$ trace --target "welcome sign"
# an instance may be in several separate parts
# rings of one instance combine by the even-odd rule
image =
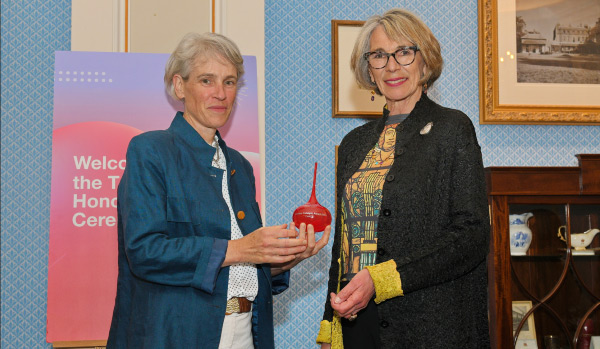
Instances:
[[[66,341],[107,340],[116,292],[117,268],[117,187],[126,164],[126,149],[131,138],[145,131],[168,128],[176,112],[183,109],[182,105],[169,98],[164,89],[163,74],[168,55],[160,54],[77,52],[55,52],[54,101],[48,280],[47,342]],[[230,121],[220,132],[229,146],[240,151],[253,164],[257,187],[260,182],[260,170],[258,130],[258,105],[255,57],[244,57],[246,74]]]

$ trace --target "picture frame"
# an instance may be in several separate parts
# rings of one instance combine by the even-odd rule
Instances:
[[[480,124],[536,124],[559,125],[600,125],[600,102],[597,97],[600,93],[600,84],[517,82],[517,66],[520,59],[524,67],[523,56],[517,52],[517,7],[520,0],[478,0],[479,30]],[[551,50],[539,53],[549,57],[554,54],[555,46],[551,45]],[[552,6],[541,3],[541,7]]]
[[[512,301],[512,315],[513,331],[513,335],[516,335],[516,331],[518,327],[527,313],[532,309],[532,301]],[[533,313],[527,317],[527,319],[521,328],[518,338],[518,340],[536,340],[535,323]]]
[[[331,20],[332,54],[332,118],[376,118],[381,117],[385,99],[371,91],[360,88],[355,81],[354,76],[350,67],[350,61],[351,55],[354,45],[364,21],[346,20]]]

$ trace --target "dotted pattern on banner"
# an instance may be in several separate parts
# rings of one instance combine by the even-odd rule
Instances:
[[[50,194],[54,51],[70,49],[71,0],[17,1],[1,0],[1,9],[1,198],[1,348],[46,348],[51,346],[45,342],[49,214]]]
[[[266,0],[265,5],[266,104],[265,123],[266,161],[266,225],[272,225],[291,221],[293,210],[308,201],[312,183],[312,170],[315,162],[319,163],[316,192],[318,201],[334,213],[335,148],[347,132],[366,121],[359,119],[333,119],[331,97],[331,20],[365,20],[373,14],[380,14],[393,7],[405,8],[414,12],[430,27],[440,42],[445,63],[442,75],[429,93],[432,99],[445,106],[463,110],[473,121],[481,145],[485,166],[577,166],[576,153],[600,153],[599,127],[555,126],[479,125],[478,56],[478,17],[477,0],[378,1],[324,1],[292,0],[288,1]],[[292,270],[290,289],[274,299],[276,347],[281,348],[314,348],[325,299],[332,239],[329,244],[319,255],[302,263]]]
[[[89,71],[65,71],[59,70],[54,79],[55,82],[68,83],[112,83],[113,81],[112,77],[107,76],[107,72]]]

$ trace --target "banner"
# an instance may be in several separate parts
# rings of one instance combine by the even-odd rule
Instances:
[[[117,187],[126,164],[125,157],[127,145],[132,137],[144,131],[168,128],[177,111],[183,111],[182,104],[174,101],[166,94],[163,81],[164,68],[169,55],[160,54],[79,52],[55,52],[54,103],[48,280],[47,325],[47,341],[105,340],[108,336],[116,292],[117,270]],[[241,152],[253,165],[257,188],[257,200],[260,204],[260,173],[258,119],[257,74],[255,57],[244,56],[245,74],[237,98],[236,105],[227,125],[219,131],[229,146]]]

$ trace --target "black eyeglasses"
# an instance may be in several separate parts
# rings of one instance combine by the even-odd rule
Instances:
[[[376,69],[380,69],[384,68],[387,64],[391,55],[399,65],[408,66],[414,62],[416,56],[416,52],[419,51],[418,46],[405,46],[399,48],[393,53],[389,53],[381,51],[367,52],[363,54],[364,59],[368,61],[368,63],[372,68]]]

